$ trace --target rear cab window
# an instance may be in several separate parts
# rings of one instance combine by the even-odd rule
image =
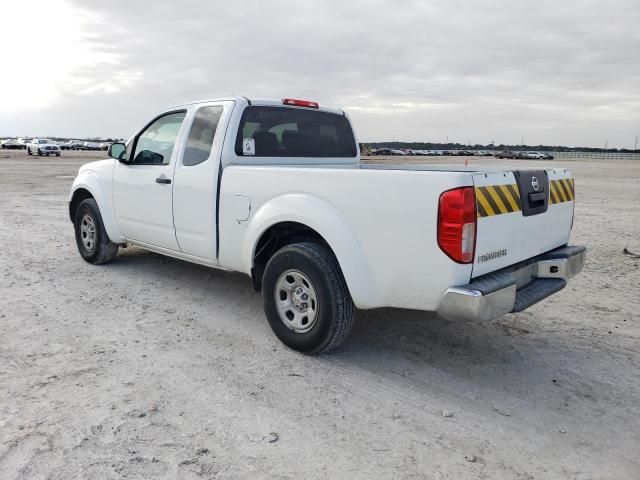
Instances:
[[[243,113],[236,138],[235,153],[241,157],[310,157],[333,158],[349,158],[357,156],[357,148],[354,135],[349,121],[344,115],[322,111],[308,109],[273,106],[248,106]]]

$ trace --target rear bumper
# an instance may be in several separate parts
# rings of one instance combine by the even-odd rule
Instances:
[[[448,289],[443,296],[436,311],[439,315],[449,320],[476,321],[490,320],[511,312],[519,312],[564,288],[568,280],[582,271],[586,258],[586,248],[581,246],[565,246],[504,269],[473,279],[469,284]]]

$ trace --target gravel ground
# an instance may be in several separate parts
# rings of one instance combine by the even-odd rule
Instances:
[[[624,248],[640,254],[640,162],[563,161],[576,173],[577,205],[573,242],[589,247],[586,270],[563,291],[526,312],[479,324],[450,323],[430,313],[387,309],[358,313],[354,331],[345,344],[331,355],[307,357],[286,349],[272,334],[262,312],[260,296],[253,292],[248,278],[128,248],[109,266],[91,266],[78,256],[67,211],[67,193],[79,165],[98,154],[66,153],[60,158],[27,158],[24,152],[0,152],[0,479],[9,479],[318,478],[390,478],[640,479],[640,259],[623,253]]]

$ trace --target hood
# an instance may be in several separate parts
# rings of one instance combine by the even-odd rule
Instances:
[[[108,169],[112,169],[114,164],[114,159],[102,159],[104,160],[99,160],[91,162],[85,164],[80,167],[78,172],[79,174],[86,171],[90,170],[98,172],[104,171]]]

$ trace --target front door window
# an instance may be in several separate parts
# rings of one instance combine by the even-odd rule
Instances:
[[[187,112],[182,111],[168,114],[157,119],[140,134],[135,145],[135,150],[132,163],[135,165],[165,165],[169,164],[180,128]]]

